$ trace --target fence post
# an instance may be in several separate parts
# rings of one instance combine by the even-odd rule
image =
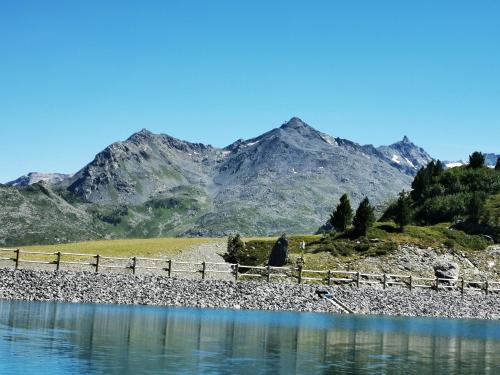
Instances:
[[[132,259],[132,271],[135,276],[136,273],[137,259],[138,258],[134,256]]]
[[[383,289],[386,289],[387,285],[387,276],[385,272],[383,275]]]
[[[328,286],[331,286],[332,285],[331,274],[331,270],[328,270],[328,277],[327,275],[328,279]]]
[[[461,288],[461,293],[462,297],[464,295],[465,285],[465,281],[463,277],[462,277],[461,281],[461,285],[460,290]]]
[[[356,274],[356,285],[359,289],[360,283],[360,274],[359,270]]]
[[[489,293],[489,282],[490,281],[486,280],[485,289],[485,295],[488,295]]]
[[[239,265],[239,263],[238,263],[234,265],[235,281],[236,282],[238,281]]]
[[[95,257],[96,259],[95,268],[95,272],[98,273],[99,271],[100,256],[98,253]]]
[[[301,284],[302,282],[302,275],[303,269],[302,265],[299,264],[298,267],[298,284]]]
[[[413,278],[411,274],[409,277],[409,288],[411,292],[413,288]]]
[[[20,253],[20,249],[16,249],[15,251],[16,255],[15,262],[15,269],[17,270],[19,267]]]
[[[435,282],[435,288],[437,292],[439,289],[439,279],[437,276]]]
[[[202,278],[204,281],[205,277],[206,267],[206,263],[204,260],[202,263]]]
[[[57,252],[56,269],[56,271],[59,271],[60,267],[61,257],[61,252],[59,252],[61,251]]]
[[[172,267],[172,260],[170,260],[172,259],[168,260],[168,275],[169,279],[171,277]]]
[[[267,282],[270,282],[271,276],[271,267],[269,264],[267,267]]]

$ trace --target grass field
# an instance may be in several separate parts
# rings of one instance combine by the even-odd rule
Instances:
[[[221,238],[152,238],[150,239],[132,239],[106,240],[82,242],[52,245],[41,245],[22,247],[22,249],[46,252],[58,252],[99,254],[103,256],[130,257],[135,256],[147,257],[160,256],[168,256],[177,255],[184,250],[193,246],[209,243],[221,242]]]

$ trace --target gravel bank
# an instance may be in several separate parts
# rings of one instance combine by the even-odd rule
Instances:
[[[329,312],[340,313],[340,309],[331,303],[318,297],[315,293],[317,289],[327,290],[356,313],[369,314],[463,318],[500,319],[500,296],[492,295],[467,294],[462,298],[460,294],[452,292],[439,292],[424,290],[388,289],[345,287],[330,287],[310,285],[296,285],[253,282],[235,282],[220,280],[196,280],[169,278],[155,275],[131,275],[65,271],[53,272],[30,270],[15,270],[0,269],[0,299],[10,299],[42,301],[60,301],[82,303],[139,304],[169,306],[198,307]]]
[[[461,296],[459,292],[424,290],[419,289],[411,291],[397,288],[384,290],[376,288],[364,287],[360,288],[350,287],[335,287],[331,289],[333,294],[348,307],[358,314],[371,314],[401,316],[414,316],[475,319],[500,319],[500,295],[486,295],[475,292]]]
[[[236,283],[222,280],[196,280],[169,278],[155,275],[129,275],[105,273],[64,271],[53,272],[30,270],[15,270],[0,269],[0,299],[10,299],[36,301],[61,301],[78,303],[137,304],[167,306],[256,309],[265,310],[284,310],[330,312],[340,312],[337,307],[317,296],[315,286],[272,284],[253,282]]]

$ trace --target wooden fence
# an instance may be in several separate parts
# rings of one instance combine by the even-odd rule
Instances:
[[[284,279],[291,280],[300,284],[310,282],[329,285],[354,285],[358,287],[365,285],[378,285],[384,289],[396,286],[410,289],[457,290],[462,294],[471,291],[487,294],[500,292],[500,281],[488,281],[475,280],[418,277],[413,275],[364,273],[356,271],[336,270],[312,270],[296,267],[249,266],[238,264],[210,262],[190,262],[159,258],[133,257],[114,257],[91,254],[56,252],[41,252],[16,249],[0,249],[0,255],[11,252],[11,256],[0,256],[0,261],[12,261],[16,270],[24,263],[54,265],[57,272],[64,265],[75,265],[92,267],[97,272],[108,269],[130,270],[134,275],[139,270],[155,270],[165,272],[168,277],[180,273],[197,273],[201,275],[201,279],[205,279],[207,275],[220,273],[231,274],[236,282],[241,278],[254,278],[263,279],[268,282],[278,279]],[[44,258],[45,259],[28,259],[22,257],[23,254]],[[227,266],[227,270],[213,269],[218,266]],[[118,265],[109,263],[117,261],[127,263]],[[85,259],[82,261],[74,261],[75,258]],[[185,266],[196,266],[194,270]],[[45,260],[52,257],[52,260]]]

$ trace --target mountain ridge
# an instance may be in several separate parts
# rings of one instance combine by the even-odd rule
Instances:
[[[181,140],[166,134],[156,134],[146,129],[138,131],[123,141],[112,143],[96,155],[93,160],[69,178],[50,185],[54,192],[64,197],[79,209],[92,215],[104,235],[115,237],[148,237],[173,235],[218,236],[236,232],[248,235],[261,235],[314,232],[325,221],[339,196],[347,192],[355,205],[366,196],[377,206],[389,201],[402,189],[408,189],[417,170],[433,158],[422,149],[415,145],[405,136],[402,141],[385,146],[364,145],[320,132],[296,116],[281,125],[251,139],[238,140],[223,148]]]

